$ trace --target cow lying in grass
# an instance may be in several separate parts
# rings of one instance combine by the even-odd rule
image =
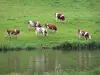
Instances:
[[[50,29],[56,32],[57,30],[57,29],[56,25],[52,24],[45,24],[45,27],[48,29]]]
[[[30,21],[32,20],[28,21],[28,30],[32,29],[30,28],[33,27],[41,27],[40,22],[38,21]]]
[[[35,31],[36,37],[38,33],[42,33],[40,34],[44,36],[48,36],[48,34],[46,28],[40,27],[35,27]]]
[[[78,29],[78,38],[79,40],[81,35],[82,36],[87,40],[87,39],[91,39],[91,37],[88,32]]]
[[[16,35],[16,39],[17,37],[17,36],[20,32],[20,30],[16,29],[7,29],[7,33],[11,39],[11,35]]]
[[[56,15],[56,21],[59,20],[63,22],[64,22],[65,18],[65,16],[64,15],[60,13],[56,13],[55,17]]]

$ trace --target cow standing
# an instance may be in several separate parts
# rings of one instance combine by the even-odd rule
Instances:
[[[16,35],[16,38],[17,36],[20,32],[20,30],[16,29],[7,29],[7,32],[9,36],[14,35]],[[11,37],[10,36],[10,38],[11,38]]]
[[[57,29],[56,25],[52,24],[45,24],[45,27],[48,29],[50,29],[56,32],[57,30]]]
[[[29,31],[31,27],[43,27],[41,26],[39,21],[30,21],[32,20],[28,21],[28,29]]]
[[[35,27],[35,33],[37,37],[37,33],[41,33],[41,35],[48,36],[47,29],[42,27]]]
[[[65,16],[64,15],[60,13],[56,13],[56,21],[59,20],[63,22],[64,22],[65,18]]]
[[[78,39],[80,39],[80,35],[81,36],[85,37],[86,41],[88,38],[91,39],[91,37],[88,32],[78,29]]]

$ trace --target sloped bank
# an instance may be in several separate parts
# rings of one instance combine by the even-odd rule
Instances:
[[[16,46],[14,47],[6,44],[4,45],[0,45],[0,51],[15,51],[28,50],[35,50],[36,48],[32,46]]]
[[[100,49],[100,42],[95,41],[87,42],[71,42],[65,41],[67,42],[64,42],[54,46],[47,46],[49,45],[45,46],[43,45],[38,47],[37,45],[37,47],[33,46],[14,46],[14,47],[6,44],[4,45],[0,45],[0,51],[16,51],[25,50],[29,50],[27,51],[33,50],[46,49],[60,50],[91,50]]]
[[[91,50],[100,49],[100,42],[95,41],[87,42],[70,42],[66,41],[66,42],[59,44],[53,47],[53,49],[62,50],[62,49],[65,50]]]

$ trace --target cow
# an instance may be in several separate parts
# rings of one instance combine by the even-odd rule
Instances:
[[[31,27],[43,27],[41,26],[39,21],[35,21],[29,20],[28,23],[28,29],[29,31]]]
[[[87,39],[91,39],[91,37],[88,32],[87,32],[83,30],[78,29],[78,38],[79,40],[81,35],[82,36],[87,40]]]
[[[41,35],[46,36],[48,36],[47,29],[42,27],[35,27],[35,33],[37,37],[37,33],[41,33]]]
[[[56,13],[55,17],[56,15],[56,21],[59,20],[63,22],[64,22],[65,18],[65,16],[64,15],[60,13]]]
[[[47,24],[46,22],[45,27],[48,29],[50,29],[56,32],[57,30],[57,29],[56,25],[52,24]]]
[[[16,35],[16,38],[17,36],[20,32],[20,30],[16,29],[7,29],[7,33],[11,39],[11,35]]]

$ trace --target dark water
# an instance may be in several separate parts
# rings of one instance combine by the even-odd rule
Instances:
[[[92,70],[96,68],[100,68],[99,65],[100,67],[100,52],[99,50],[89,51],[63,51],[47,50],[42,50],[30,51],[26,51],[22,50],[24,51],[16,51],[3,53],[2,51],[0,54],[0,73],[5,73],[5,74],[13,72],[21,73],[25,73],[26,75],[26,73],[30,74],[30,75],[34,73],[34,72],[39,73],[41,74],[45,72],[62,71],[79,71]]]

